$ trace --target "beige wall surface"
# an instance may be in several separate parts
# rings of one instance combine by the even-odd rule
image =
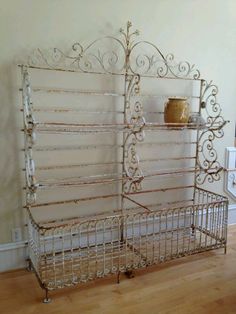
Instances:
[[[130,0],[30,0],[0,0],[0,106],[1,110],[0,123],[0,243],[12,242],[11,233],[12,228],[19,227],[23,228],[24,221],[22,207],[23,200],[22,195],[21,170],[23,164],[20,155],[19,133],[20,105],[16,90],[16,62],[31,50],[38,47],[67,47],[78,41],[85,44],[97,38],[107,34],[117,36],[119,28],[129,20],[133,21],[134,27],[142,30],[141,37],[156,44],[160,48],[164,55],[173,52],[177,60],[187,60],[197,65],[205,79],[214,81],[219,88],[218,100],[223,109],[225,119],[232,121],[225,129],[225,136],[217,145],[222,164],[224,160],[224,151],[226,146],[233,146],[234,140],[234,128],[236,113],[235,101],[236,97],[236,0]],[[215,190],[223,194],[223,181],[216,185]]]

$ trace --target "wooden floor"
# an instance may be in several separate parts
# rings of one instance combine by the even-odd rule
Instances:
[[[137,271],[135,278],[131,279],[122,276],[120,285],[116,284],[116,277],[102,279],[94,283],[81,285],[74,288],[69,288],[51,293],[52,303],[48,304],[42,304],[43,293],[33,273],[22,270],[0,274],[0,313],[4,314],[11,313],[26,314],[30,313],[65,314],[84,314],[88,313],[109,314],[139,314],[143,313],[147,314],[174,313],[187,314],[194,313],[200,314],[205,313],[215,314],[219,313],[224,314],[232,313],[236,314],[236,225],[229,228],[227,256],[223,254],[223,249],[218,250],[183,258],[153,267],[151,267],[144,271]]]

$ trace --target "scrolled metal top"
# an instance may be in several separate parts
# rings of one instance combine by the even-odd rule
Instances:
[[[32,52],[23,63],[28,66],[45,68],[77,71],[82,72],[120,74],[137,74],[163,78],[165,77],[176,78],[200,79],[200,72],[195,66],[186,61],[176,62],[173,54],[169,54],[165,57],[159,48],[154,44],[145,40],[137,41],[136,39],[140,33],[138,30],[132,31],[132,23],[127,21],[126,29],[120,28],[120,37],[108,36],[96,39],[88,45],[84,46],[78,42],[74,43],[70,49],[63,50],[56,48],[45,50],[37,49]]]
[[[74,43],[69,51],[65,52],[57,48],[46,50],[36,49],[27,59],[23,67],[24,83],[23,88],[25,120],[25,126],[28,131],[28,143],[33,144],[35,139],[35,124],[32,113],[32,106],[30,94],[29,81],[27,66],[31,67],[89,73],[126,75],[125,77],[127,89],[125,92],[125,124],[132,126],[132,133],[126,140],[127,149],[125,157],[127,177],[130,178],[138,173],[138,179],[133,183],[137,184],[134,189],[139,189],[140,182],[139,178],[143,178],[142,172],[139,168],[133,141],[141,142],[144,138],[144,126],[148,127],[143,116],[142,105],[138,100],[131,101],[132,95],[139,93],[139,85],[140,77],[144,76],[160,78],[167,78],[200,80],[200,72],[192,65],[188,61],[175,62],[173,54],[169,54],[165,57],[158,47],[151,43],[145,40],[137,41],[139,30],[131,31],[132,25],[129,21],[124,29],[120,28],[120,37],[106,36],[95,40],[87,46],[84,46],[79,43]],[[218,160],[218,155],[214,145],[214,140],[223,136],[223,128],[226,122],[222,116],[222,110],[217,100],[218,87],[211,82],[201,79],[200,110],[206,121],[206,127],[199,130],[197,139],[196,174],[195,183],[200,185],[207,181],[212,182],[220,180],[220,173],[223,169]],[[33,171],[29,168],[28,174],[33,178]],[[164,127],[168,127],[165,123]]]

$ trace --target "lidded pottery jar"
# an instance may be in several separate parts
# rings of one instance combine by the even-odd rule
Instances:
[[[164,119],[165,123],[173,123],[173,126],[183,126],[188,123],[190,112],[189,104],[187,102],[187,98],[181,97],[170,97],[166,103],[165,105],[164,112]],[[178,123],[182,123],[180,125],[176,124]]]

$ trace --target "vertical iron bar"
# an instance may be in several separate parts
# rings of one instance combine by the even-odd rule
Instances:
[[[177,256],[179,256],[179,234],[181,231],[179,224],[179,220],[180,216],[179,215],[180,211],[178,208],[177,215]]]
[[[139,253],[140,251],[139,259],[139,263],[141,263],[142,259],[141,255],[143,254],[141,254],[142,250],[142,238],[141,223],[141,214],[139,214],[138,217],[138,224],[139,228],[138,229],[139,235],[138,240],[139,238]]]
[[[224,252],[226,255],[227,249],[227,236],[228,220],[228,205],[229,201],[227,201],[229,200],[225,201],[224,212],[225,217],[224,218],[224,231],[225,247]]]
[[[188,217],[190,224],[190,228],[188,238],[188,248],[187,250],[189,255],[191,248],[191,243],[192,229],[192,225],[191,227],[192,223],[191,224],[192,220],[192,208],[191,205],[188,209],[188,213],[189,219]]]
[[[56,252],[55,245],[55,227],[52,231],[52,239],[53,253],[52,251],[53,257],[53,267],[54,283],[55,288],[57,285],[56,270],[56,254],[55,250]]]
[[[71,258],[70,256],[71,262],[71,281],[73,284],[75,276],[74,271],[74,261],[73,246],[73,230],[71,226],[70,228],[70,242]]]
[[[128,217],[130,216],[126,215],[125,214],[125,218],[126,219],[122,220],[122,223],[125,229],[123,231],[125,231],[125,241],[124,239],[125,247],[125,270],[127,269],[127,265],[129,261],[129,257],[127,255],[127,247],[129,239],[128,238],[128,230],[129,224]],[[122,244],[123,242],[121,238],[121,240],[121,245],[124,245]],[[120,231],[122,232],[122,230]]]
[[[214,204],[212,204],[212,194],[210,197],[210,202],[212,205],[210,207],[210,211],[211,211],[210,215],[209,232],[210,237],[209,242],[210,240],[210,246],[212,246],[213,236],[214,236],[213,232],[214,226]]]
[[[172,210],[171,215],[171,236],[170,251],[170,256],[172,259],[173,253],[173,244],[174,230],[173,231],[174,227],[174,212],[175,214],[174,210]]]
[[[186,208],[183,209],[184,219],[183,217],[184,220],[183,225],[184,223],[184,227],[183,242],[183,252],[184,254],[186,250],[185,245],[185,235],[187,227],[186,222]]]
[[[154,264],[155,260],[155,241],[156,243],[155,238],[155,213],[151,214],[153,215],[153,230],[152,245],[152,251],[153,249],[152,256],[152,264]]]
[[[158,235],[159,243],[159,259],[157,260],[161,261],[161,248],[162,248],[161,244],[162,232],[161,233],[162,229],[161,227],[162,221],[162,213],[163,212],[159,211],[159,231]]]
[[[36,257],[36,261],[35,265],[37,265],[37,268],[40,276],[42,279],[42,269],[41,252],[41,235],[40,230],[37,230],[36,228],[35,232],[36,234],[37,240],[35,239],[36,244],[35,242],[36,247],[35,249]],[[44,268],[46,266],[46,262],[45,264]]]
[[[215,233],[215,242],[216,246],[218,244],[219,234],[218,230],[219,228],[219,218],[220,204],[218,203],[214,206],[216,206],[216,218]]]
[[[106,231],[105,226],[105,219],[103,219],[103,275],[105,275],[106,265],[106,255],[105,257],[106,253],[106,249],[105,238],[105,229]]]
[[[82,278],[83,266],[83,258],[82,254],[83,254],[82,246],[81,233],[81,229],[83,225],[84,224],[79,224],[78,227],[78,241],[79,257],[79,280],[80,282]]]
[[[60,233],[61,245],[61,249],[60,253],[61,257],[60,265],[62,266],[62,272],[63,284],[65,284],[65,267],[64,262],[65,264],[64,248],[64,230],[63,226]]]
[[[123,249],[123,246],[121,247],[121,237],[120,233],[121,229],[121,225],[120,220],[121,222],[121,217],[118,217],[117,221],[118,227],[118,235],[117,239],[118,243],[118,257],[117,274],[117,283],[120,283],[120,279],[121,265],[121,255],[123,255],[123,252],[121,252],[121,248]]]
[[[98,232],[97,227],[97,223],[98,223],[96,220],[94,228],[95,232],[95,263],[94,261],[95,267],[95,278],[98,277],[98,273],[99,269],[98,268],[99,264],[98,251],[98,246],[99,248],[97,234]]]
[[[201,228],[199,240],[199,246],[201,250],[202,246],[202,234],[203,228],[204,210],[204,205],[201,205],[201,210],[200,208],[201,212],[201,217],[200,228]]]
[[[134,249],[135,245],[135,240],[134,225],[134,219],[135,215],[132,215],[132,243],[131,241],[132,249],[132,268],[133,268],[135,261],[135,253]]]
[[[87,257],[86,255],[87,261],[86,260],[87,265],[87,279],[90,279],[90,240],[89,236],[90,232],[90,224],[91,223],[87,222],[87,226],[86,230],[87,236],[86,238],[87,242],[86,240],[87,244],[86,246],[87,252]]]
[[[145,234],[145,243],[146,241],[145,246],[145,255],[144,255],[146,259],[146,265],[147,267],[148,255],[148,238],[149,240],[148,235],[148,218],[149,218],[148,214],[144,215],[146,216],[145,227],[146,227]]]
[[[165,238],[164,242],[165,240],[164,249],[164,261],[166,260],[167,256],[167,242],[168,236],[167,238],[168,223],[168,211],[166,211],[165,216]]]
[[[205,232],[206,230],[205,235],[205,249],[207,246],[207,239],[208,235],[207,237],[208,226],[209,214],[209,210],[210,206],[208,200],[207,202],[206,214],[205,225]]]
[[[110,219],[111,227],[110,233],[111,239],[111,254],[110,261],[111,259],[110,264],[110,273],[113,273],[113,264],[114,254],[113,249],[114,251],[113,238],[113,218]]]
[[[194,181],[194,189],[193,196],[194,204],[196,201],[197,183],[196,181],[197,177],[197,171],[196,169],[198,168],[199,152],[199,144],[200,130],[198,127],[196,134],[196,138],[195,143],[196,141],[195,159],[195,164]],[[203,86],[204,80],[201,80],[200,83],[199,99],[198,112],[200,116],[201,114],[201,106],[203,99]],[[194,225],[194,220],[193,223]]]
[[[129,65],[130,51],[130,44],[128,36],[128,25],[127,28],[126,44],[125,51],[125,63],[124,68],[125,66],[124,86],[124,100],[123,113],[124,111],[123,120],[123,124],[125,125],[127,121],[127,114],[126,110],[127,104],[127,90],[128,74],[130,63]],[[121,207],[122,215],[124,212],[124,195],[125,191],[124,186],[126,176],[125,173],[125,164],[124,166],[125,158],[125,149],[126,151],[125,145],[126,139],[128,135],[127,135],[124,131],[122,135],[123,139],[123,145],[122,150],[123,148],[122,155],[122,179],[123,177],[122,184],[121,203]],[[124,242],[124,225],[122,220],[121,227],[121,242]]]

